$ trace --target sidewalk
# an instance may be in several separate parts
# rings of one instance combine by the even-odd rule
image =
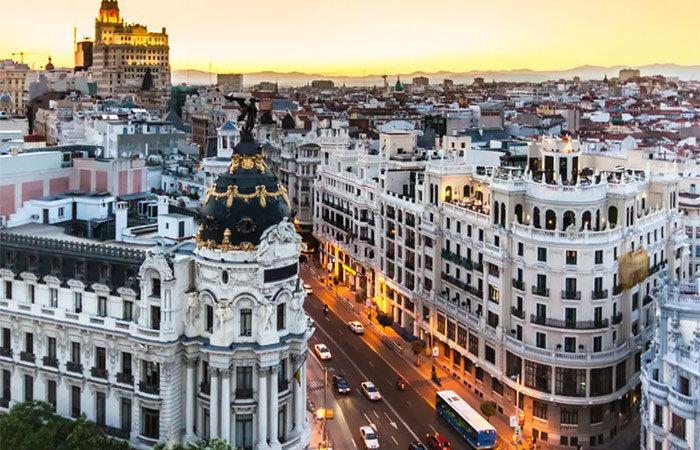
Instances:
[[[423,379],[436,389],[448,389],[456,392],[478,411],[485,398],[481,398],[474,392],[475,384],[470,389],[460,375],[451,371],[450,363],[442,357],[435,360],[436,373],[441,382],[440,388],[431,381],[431,358],[420,354],[420,366],[415,365],[416,359],[411,350],[409,343],[396,333],[392,327],[386,327],[385,331],[376,321],[376,315],[372,313],[372,321],[368,317],[365,305],[356,303],[354,292],[342,284],[331,287],[326,285],[326,289],[335,293],[335,297],[347,307],[348,313],[353,315],[366,326],[376,328],[378,334],[384,342],[414,368]],[[621,450],[635,450],[639,448],[640,421],[638,416],[632,421],[627,423],[618,433],[614,440],[605,442],[601,448],[617,448]],[[509,415],[515,411],[514,405],[498,403],[505,408],[503,414],[498,413],[489,418],[489,422],[493,425],[497,432],[499,437],[498,443],[504,448],[514,450],[513,436],[514,430],[509,425]],[[558,442],[545,442],[538,440],[536,447],[541,450],[562,448]],[[308,265],[304,267],[320,281],[324,273],[317,264]],[[520,449],[529,449],[531,445],[526,444],[531,437],[523,433]],[[588,446],[588,442],[579,442],[585,448],[597,448]]]
[[[324,401],[323,394],[324,374],[321,364],[314,355],[311,354],[307,362],[307,409],[310,415],[309,420],[312,427],[312,434],[310,446],[310,450],[317,449],[319,443],[323,441],[322,430],[322,419],[318,419],[315,412],[318,408],[323,408]],[[331,443],[333,450],[344,450],[354,448],[351,432],[347,423],[344,417],[342,409],[336,403],[336,399],[329,380],[326,393],[327,408],[333,410],[334,418],[326,421],[326,427],[327,441]]]

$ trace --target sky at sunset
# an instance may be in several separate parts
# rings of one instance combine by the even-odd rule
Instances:
[[[635,66],[654,63],[700,64],[700,0],[493,0],[489,1],[455,0],[420,1],[414,0],[269,0],[257,1],[221,0],[120,0],[121,15],[128,22],[139,22],[156,31],[165,26],[170,35],[172,69],[208,69],[210,62],[215,71],[253,72],[262,70],[315,72],[330,75],[352,75],[447,70],[451,71],[528,69],[541,70],[560,70],[587,64],[604,66],[621,65]],[[50,52],[56,66],[73,66],[73,27],[77,26],[78,38],[94,35],[94,21],[100,5],[100,0],[2,0],[0,10],[4,25],[0,34],[0,58],[11,58],[11,52],[42,52],[46,54],[26,55],[24,61],[43,67]]]

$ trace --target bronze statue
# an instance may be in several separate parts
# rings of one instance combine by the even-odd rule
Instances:
[[[239,123],[245,121],[245,125],[243,127],[243,133],[251,134],[254,127],[258,111],[256,105],[259,101],[258,99],[251,97],[246,104],[246,98],[236,97],[231,94],[224,95],[224,98],[229,101],[236,101],[241,108],[241,113],[238,118]]]

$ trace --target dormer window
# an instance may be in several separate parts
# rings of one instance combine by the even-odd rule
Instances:
[[[151,296],[155,296],[159,297],[161,294],[161,283],[160,279],[156,278],[155,277],[152,281],[151,288]]]
[[[51,266],[51,270],[52,274],[59,274],[61,270],[61,266],[60,259],[56,257],[52,259]]]
[[[81,261],[79,261],[75,263],[75,274],[76,278],[81,278],[85,276],[86,268],[85,263]]]
[[[100,279],[103,280],[107,280],[110,278],[111,274],[111,266],[107,265],[103,265],[101,266],[100,267]]]

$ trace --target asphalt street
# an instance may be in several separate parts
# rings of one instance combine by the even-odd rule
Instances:
[[[365,424],[375,426],[382,449],[407,449],[411,441],[419,440],[425,444],[425,435],[437,432],[447,437],[453,450],[472,448],[458,434],[437,415],[434,408],[435,393],[438,387],[425,378],[403,358],[381,340],[381,331],[367,325],[363,336],[354,334],[347,326],[347,321],[355,319],[354,313],[349,309],[307,271],[303,269],[302,274],[304,281],[312,286],[314,292],[306,298],[305,309],[315,322],[317,330],[308,344],[311,352],[316,343],[323,343],[331,350],[332,358],[322,363],[334,369],[333,373],[342,375],[347,379],[351,389],[351,394],[339,394],[330,388],[327,394],[335,397],[337,407],[341,408],[351,432],[353,448],[364,448],[358,429]],[[360,390],[360,383],[366,380],[373,381],[382,395],[382,400],[373,402],[364,397]],[[399,391],[395,385],[400,376],[409,381],[405,391]],[[325,315],[322,309],[324,303],[329,305],[331,311]]]

